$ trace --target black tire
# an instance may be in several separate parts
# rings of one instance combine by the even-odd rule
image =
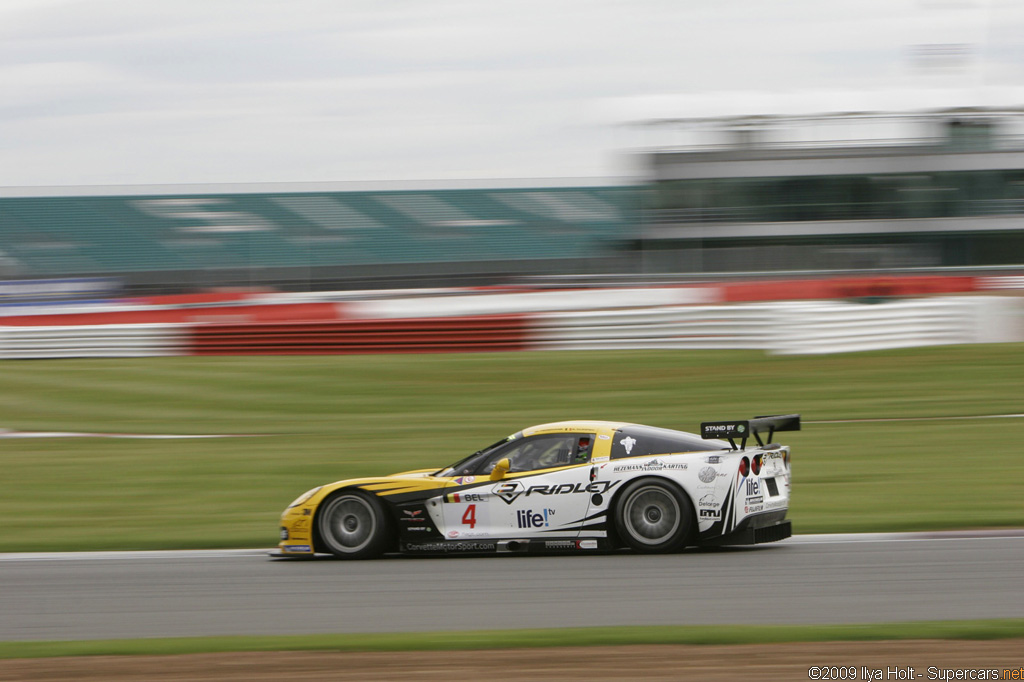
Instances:
[[[620,540],[634,550],[645,553],[667,553],[682,549],[686,544],[693,528],[693,507],[686,495],[671,483],[650,479],[640,479],[628,484],[618,497],[615,509],[615,524]]]
[[[317,526],[318,536],[324,548],[338,558],[347,559],[365,559],[379,557],[387,548],[391,539],[391,526],[385,507],[376,496],[356,490],[343,490],[331,496],[320,507],[317,514]]]

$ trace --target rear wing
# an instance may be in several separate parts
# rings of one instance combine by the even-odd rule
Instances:
[[[745,448],[749,436],[753,434],[759,446],[763,447],[766,443],[761,439],[761,434],[767,432],[767,442],[770,443],[775,432],[800,430],[800,415],[795,413],[790,415],[756,417],[749,420],[705,422],[701,423],[701,438],[706,439],[727,439],[734,450]],[[741,437],[741,444],[738,449],[734,440]]]

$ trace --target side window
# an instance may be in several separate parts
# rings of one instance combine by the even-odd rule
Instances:
[[[705,440],[696,435],[652,427],[633,425],[618,430],[614,436],[611,452],[611,459],[630,457],[658,455],[684,452],[723,450],[723,443],[715,440]]]
[[[577,434],[573,461],[574,464],[580,464],[589,462],[591,458],[596,434]]]
[[[589,462],[595,436],[588,434],[546,434],[515,441],[491,454],[483,464],[478,474],[489,474],[498,460],[508,458],[510,462],[510,472],[524,472]]]

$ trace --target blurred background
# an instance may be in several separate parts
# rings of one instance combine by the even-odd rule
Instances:
[[[234,548],[252,552],[241,571],[273,573],[257,585],[226,576],[192,592],[176,576],[122,590],[137,564],[85,579],[27,568],[6,586],[4,640],[351,631],[363,623],[348,607],[337,566],[272,564],[252,548],[276,544],[280,511],[296,494],[327,481],[443,465],[528,425],[572,418],[623,420],[691,431],[703,420],[801,412],[806,430],[792,435],[797,534],[999,530],[1019,542],[1021,457],[1024,362],[1024,4],[1010,0],[717,0],[292,1],[260,0],[0,0],[0,443],[1,553]],[[764,608],[752,567],[767,554],[689,552],[681,558],[707,604],[733,594],[725,622],[758,623],[1013,617],[1020,614],[1019,552],[985,556],[969,544],[910,559],[901,578],[877,562],[907,555],[893,543],[856,556],[844,574],[823,550],[824,564],[770,571],[825,615]],[[531,589],[527,571],[462,592],[487,573],[453,560],[441,584],[461,586],[456,601],[552,602],[537,610],[534,628],[570,625],[552,614],[602,606],[586,623],[634,625],[593,597],[591,579],[564,591],[494,592],[494,583]],[[407,586],[433,622],[453,604],[450,590],[428,590],[419,564],[382,562],[349,589],[372,597]],[[635,573],[642,557],[620,574],[658,591],[626,603],[674,603],[670,623],[705,625],[675,573]],[[170,628],[143,596],[188,592],[203,601]],[[293,569],[323,571],[332,582],[307,616],[293,598],[318,594]],[[238,587],[252,604],[222,610],[213,596]],[[867,589],[858,610],[831,601],[854,585]],[[89,627],[94,614],[112,614],[110,627]]]
[[[223,2],[129,3],[122,0],[0,2],[0,83],[7,94],[0,108],[0,358],[87,358],[81,363],[3,363],[0,437],[322,432],[308,447],[309,472],[282,479],[279,443],[237,446],[249,455],[259,447],[273,475],[252,477],[276,492],[251,496],[247,535],[213,532],[209,542],[258,542],[272,495],[291,496],[350,465],[365,473],[389,473],[389,456],[446,460],[526,425],[580,415],[694,429],[680,414],[804,412],[807,423],[876,418],[996,417],[1019,414],[1017,346],[1024,328],[1024,5],[996,0],[801,0],[778,7],[745,0],[699,5],[671,1],[443,2]],[[559,386],[590,385],[594,366],[605,366],[601,402],[592,391],[537,395],[537,377],[564,373]],[[863,515],[837,515],[833,493],[811,528],[857,530]],[[783,364],[774,357],[885,350],[892,355]],[[428,353],[450,357],[274,358],[269,356]],[[810,437],[824,467],[842,458],[828,457],[831,426]],[[407,424],[395,443],[382,448],[377,420]],[[423,453],[424,432],[446,442],[459,431],[459,446]],[[971,524],[1014,524],[1020,511],[1002,509]],[[224,444],[173,444],[197,457]],[[542,358],[523,350],[589,351]],[[920,528],[921,521],[879,522],[882,527]],[[900,438],[918,439],[920,426],[907,423]],[[183,475],[180,487],[197,491],[196,476]],[[338,433],[361,445],[338,448]],[[867,492],[851,488],[850,509]],[[864,370],[878,361],[870,386]]]
[[[276,3],[175,3],[173,8],[106,2],[6,2],[0,8],[5,63],[0,73],[8,97],[0,112],[5,160],[0,170],[0,295],[10,302],[72,295],[91,298],[236,290],[307,291],[527,284],[685,282],[787,273],[1012,271],[1024,261],[1024,46],[1024,11],[1016,3],[978,0],[792,3],[781,9],[742,0],[696,8],[683,3],[560,3],[432,4],[430,11],[407,2],[383,2],[369,8],[306,1],[286,10]]]

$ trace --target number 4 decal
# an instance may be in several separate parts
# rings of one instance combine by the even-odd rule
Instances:
[[[475,528],[476,522],[476,504],[470,504],[466,509],[466,510],[462,517],[462,523],[469,526],[471,529]]]

